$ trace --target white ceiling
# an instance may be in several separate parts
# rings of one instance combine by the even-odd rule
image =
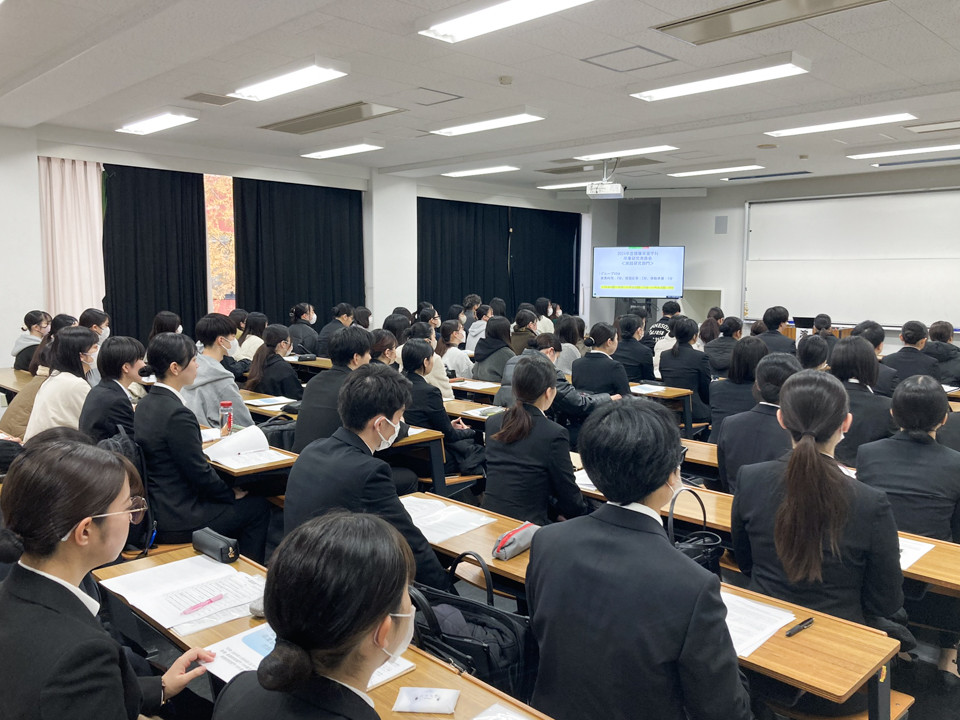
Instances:
[[[659,144],[678,146],[676,153],[650,156],[663,164],[624,170],[617,177],[631,189],[718,186],[717,178],[669,178],[664,173],[731,161],[756,160],[769,173],[805,170],[824,176],[883,171],[844,157],[856,148],[960,138],[960,130],[920,137],[896,125],[778,139],[761,134],[766,130],[908,111],[924,122],[960,120],[960,0],[893,0],[695,47],[651,29],[656,24],[729,5],[729,0],[600,0],[519,26],[452,45],[417,35],[416,29],[423,18],[461,3],[455,0],[8,0],[0,6],[0,126],[59,126],[92,133],[103,147],[134,147],[139,139],[115,134],[113,129],[170,105],[200,111],[200,121],[153,136],[186,150],[208,148],[281,157],[305,170],[321,170],[324,161],[300,160],[300,153],[362,138],[382,141],[386,149],[336,161],[419,177],[472,167],[513,163],[522,171],[472,179],[468,182],[522,187],[599,178],[599,173],[551,176],[537,170],[571,164],[572,155]],[[627,88],[658,84],[665,78],[793,50],[813,62],[812,73],[782,80],[649,104],[629,97]],[[226,94],[253,78],[314,54],[350,63],[349,76],[262,103],[240,101],[221,108],[183,100],[198,91]],[[361,100],[403,108],[406,112],[304,136],[261,130],[259,126]],[[452,138],[428,135],[425,130],[521,104],[544,110],[548,119],[528,125]],[[762,143],[777,143],[776,150],[757,149]]]

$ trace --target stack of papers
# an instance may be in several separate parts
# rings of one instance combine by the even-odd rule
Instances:
[[[479,418],[486,418],[499,413],[503,412],[508,408],[497,406],[486,406],[482,408],[477,408],[465,411],[461,414]]]
[[[399,498],[414,523],[430,543],[435,544],[466,533],[487,524],[492,523],[495,519],[482,513],[467,510],[454,505],[448,505],[442,501],[417,498],[409,495]]]
[[[788,611],[741,597],[732,593],[721,590],[721,596],[727,610],[726,621],[737,656],[747,657],[783,627],[795,619],[795,615]]]
[[[593,483],[589,478],[586,471],[583,469],[575,471],[574,475],[576,483],[581,489],[595,492],[599,492],[598,488]]]
[[[664,391],[664,387],[655,385],[645,384],[635,386],[631,386],[631,393],[639,395],[643,395],[660,392]]]
[[[479,381],[463,381],[465,382],[455,383],[455,388],[463,390],[478,390],[495,389],[501,387],[498,383]]]
[[[201,428],[201,438],[202,442],[207,442],[216,441],[221,439],[221,432],[219,428]]]
[[[294,399],[283,396],[274,396],[251,400],[244,400],[244,403],[253,407],[266,407],[274,405],[285,405],[294,402]]]
[[[900,562],[902,571],[910,567],[925,554],[934,548],[934,544],[899,537],[900,553]]]
[[[266,437],[261,429],[256,426],[250,426],[219,441],[203,450],[209,459],[233,470],[239,470],[268,463],[286,460],[287,456],[282,453],[270,448]]]

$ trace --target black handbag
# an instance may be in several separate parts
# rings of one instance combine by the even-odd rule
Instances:
[[[711,572],[721,578],[720,560],[724,552],[720,536],[706,528],[706,511],[702,500],[694,490],[684,486],[671,500],[669,509],[667,531],[670,542],[676,546],[678,550]],[[696,499],[702,510],[703,518],[701,530],[691,532],[679,540],[675,540],[674,525],[674,510],[677,499],[683,492],[688,492]]]
[[[296,420],[286,415],[277,415],[257,425],[264,433],[270,446],[276,448],[288,451],[292,450],[295,439]]]
[[[528,618],[494,607],[491,575],[482,557],[475,552],[467,551],[459,555],[447,570],[454,581],[456,566],[468,555],[475,559],[483,572],[486,583],[486,604],[420,584],[410,587],[410,596],[417,613],[413,644],[421,649],[484,681],[517,699],[526,702],[532,693],[538,666],[538,651]]]

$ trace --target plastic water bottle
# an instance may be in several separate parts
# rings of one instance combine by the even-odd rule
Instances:
[[[231,401],[220,401],[219,411],[220,431],[221,437],[226,437],[231,433],[233,426],[233,406]]]

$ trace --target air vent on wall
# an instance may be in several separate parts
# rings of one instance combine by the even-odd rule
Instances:
[[[261,129],[271,130],[303,135],[360,122],[404,111],[404,109],[364,102],[354,103],[262,126]]]
[[[555,168],[548,168],[537,170],[540,172],[557,175],[561,175],[585,172],[589,168],[597,169],[602,168],[603,162],[600,161],[589,162]],[[641,157],[621,159],[615,166],[615,170],[661,164],[663,164],[659,161]],[[563,160],[562,162],[570,162],[574,159]],[[610,160],[611,165],[615,162]]]
[[[238,101],[238,98],[230,97],[212,93],[200,92],[184,98],[185,100],[217,106],[224,106]]]

